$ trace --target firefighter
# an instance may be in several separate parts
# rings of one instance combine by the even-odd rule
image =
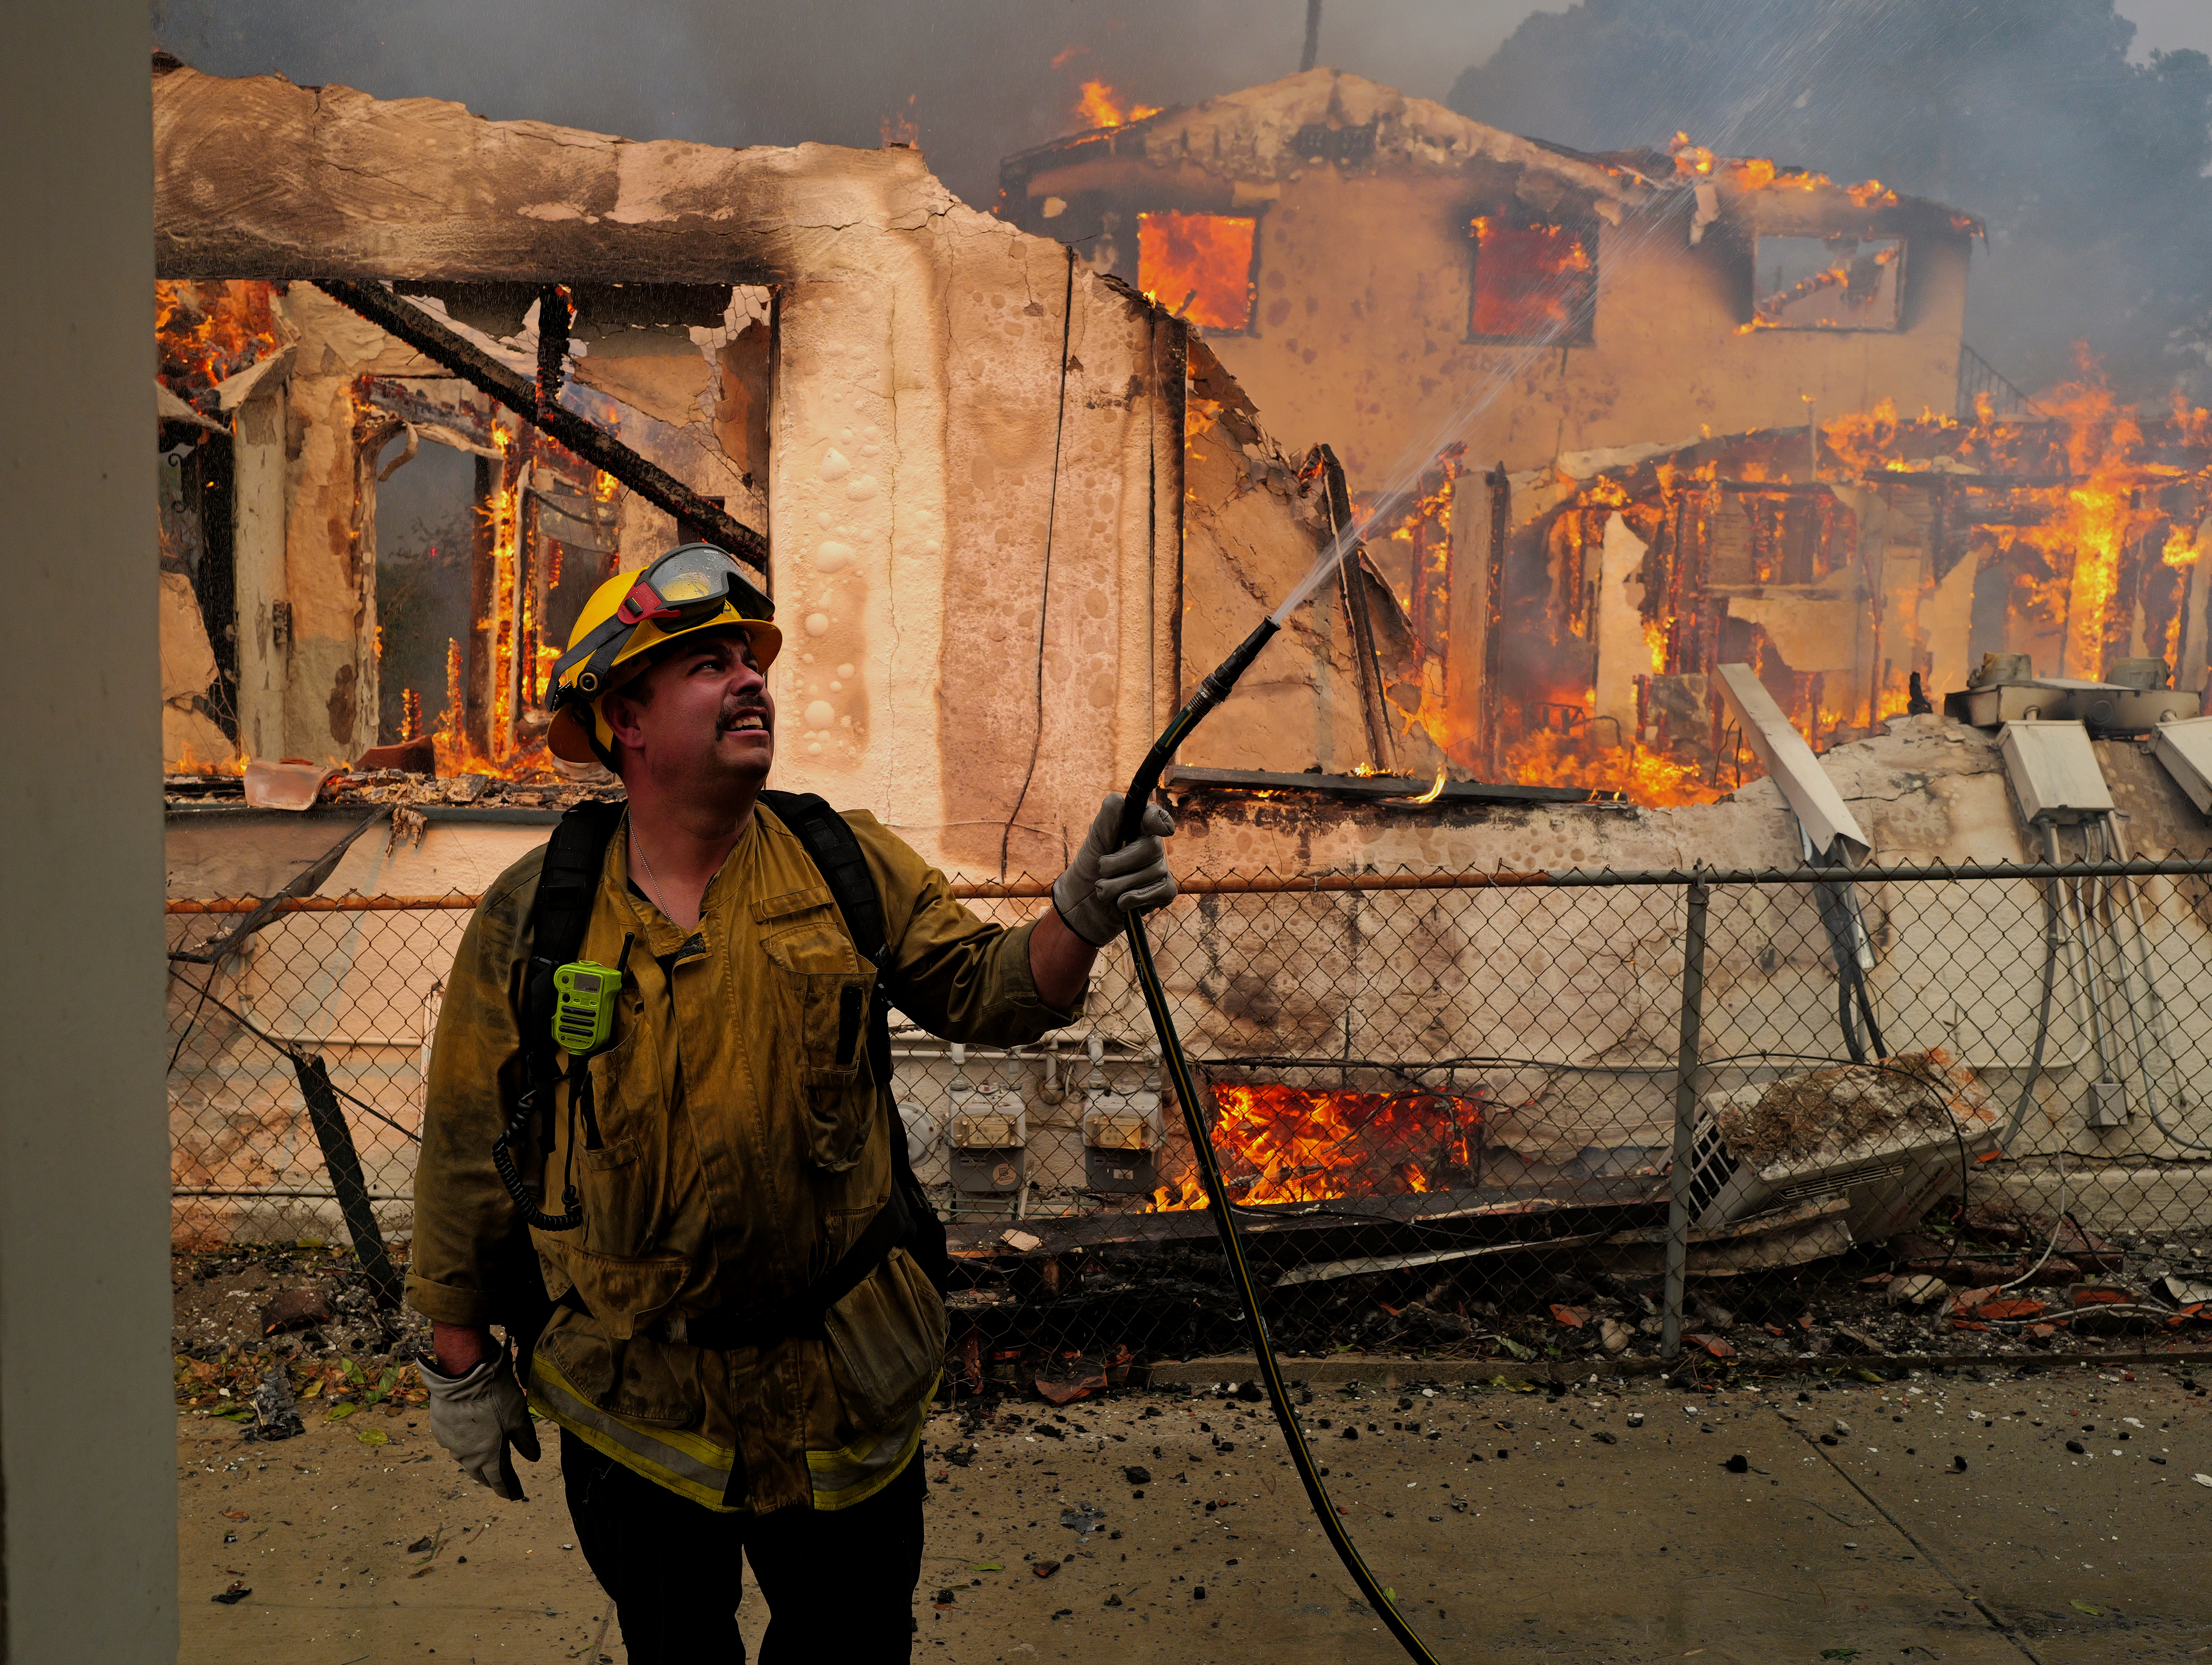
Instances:
[[[1161,842],[1174,823],[1156,805],[1138,842],[1115,849],[1120,798],[1109,798],[1039,920],[1009,930],[975,918],[915,852],[866,812],[782,817],[760,799],[776,751],[776,710],[764,677],[781,643],[769,602],[721,550],[688,544],[598,589],[556,668],[555,753],[603,762],[623,780],[628,804],[567,904],[580,933],[568,999],[611,1002],[604,1038],[556,1057],[532,1005],[562,836],[508,868],[483,895],[448,975],[430,1065],[407,1297],[433,1324],[430,1426],[469,1474],[505,1498],[522,1496],[511,1454],[538,1457],[532,1411],[560,1426],[562,1477],[580,1547],[614,1602],[632,1662],[738,1658],[740,1547],[771,1610],[763,1658],[908,1659],[923,1534],[921,1433],[947,1341],[945,1310],[927,1270],[944,1237],[908,1172],[878,1006],[888,988],[908,1018],[948,1040],[1025,1045],[1078,1017],[1093,959],[1130,911],[1160,907],[1175,894]],[[845,913],[863,861],[884,946],[872,966]],[[552,1304],[534,1341],[507,1310],[517,1268]],[[860,855],[839,881],[836,849]]]

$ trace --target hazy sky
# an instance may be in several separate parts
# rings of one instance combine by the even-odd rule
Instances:
[[[1096,77],[1150,105],[1180,103],[1274,79],[1296,69],[1304,36],[1304,0],[823,0],[770,5],[718,0],[391,0],[374,6],[316,0],[157,0],[154,30],[162,44],[197,67],[225,76],[278,71],[301,83],[341,82],[383,97],[430,96],[454,100],[491,118],[528,118],[641,138],[682,137],[714,143],[878,143],[885,119],[910,118],[938,173],[971,202],[991,201],[1000,156],[1080,128],[1073,111],[1083,80]],[[1531,11],[1568,9],[1525,0],[1326,0],[1321,61],[1439,100],[1462,70],[1482,60]],[[2136,50],[2192,46],[2212,52],[2212,0],[2122,0],[2121,10],[2140,26]]]
[[[2212,0],[2122,0],[2118,10],[2138,27],[2131,56],[2140,61],[2147,58],[2152,50],[2195,49],[2212,55]]]

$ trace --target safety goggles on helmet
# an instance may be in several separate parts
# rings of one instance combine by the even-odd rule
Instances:
[[[773,619],[773,602],[749,580],[739,563],[726,551],[708,544],[690,544],[672,550],[639,574],[613,613],[575,640],[556,662],[551,676],[556,706],[569,701],[591,701],[606,688],[611,672],[641,627],[652,626],[657,640],[678,635],[730,615],[731,622],[767,622]]]

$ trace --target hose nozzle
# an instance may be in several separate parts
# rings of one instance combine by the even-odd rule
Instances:
[[[1143,812],[1173,752],[1193,729],[1226,697],[1279,627],[1273,617],[1264,618],[1234,651],[1201,681],[1195,693],[1157,739],[1133,776],[1126,794],[1119,830],[1121,843],[1125,846],[1139,836]]]

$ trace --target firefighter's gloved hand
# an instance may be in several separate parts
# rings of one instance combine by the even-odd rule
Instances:
[[[510,1454],[510,1447],[534,1462],[540,1457],[540,1447],[523,1392],[503,1351],[459,1376],[442,1376],[429,1363],[417,1359],[417,1369],[428,1391],[430,1426],[434,1439],[459,1461],[464,1472],[504,1499],[526,1501]]]
[[[1073,933],[1095,947],[1103,947],[1122,932],[1125,916],[1163,907],[1176,895],[1176,886],[1168,866],[1162,839],[1176,832],[1174,818],[1163,805],[1148,805],[1144,813],[1141,836],[1126,848],[1117,848],[1124,799],[1119,793],[1107,795],[1074,861],[1053,884],[1052,897],[1060,918]]]

